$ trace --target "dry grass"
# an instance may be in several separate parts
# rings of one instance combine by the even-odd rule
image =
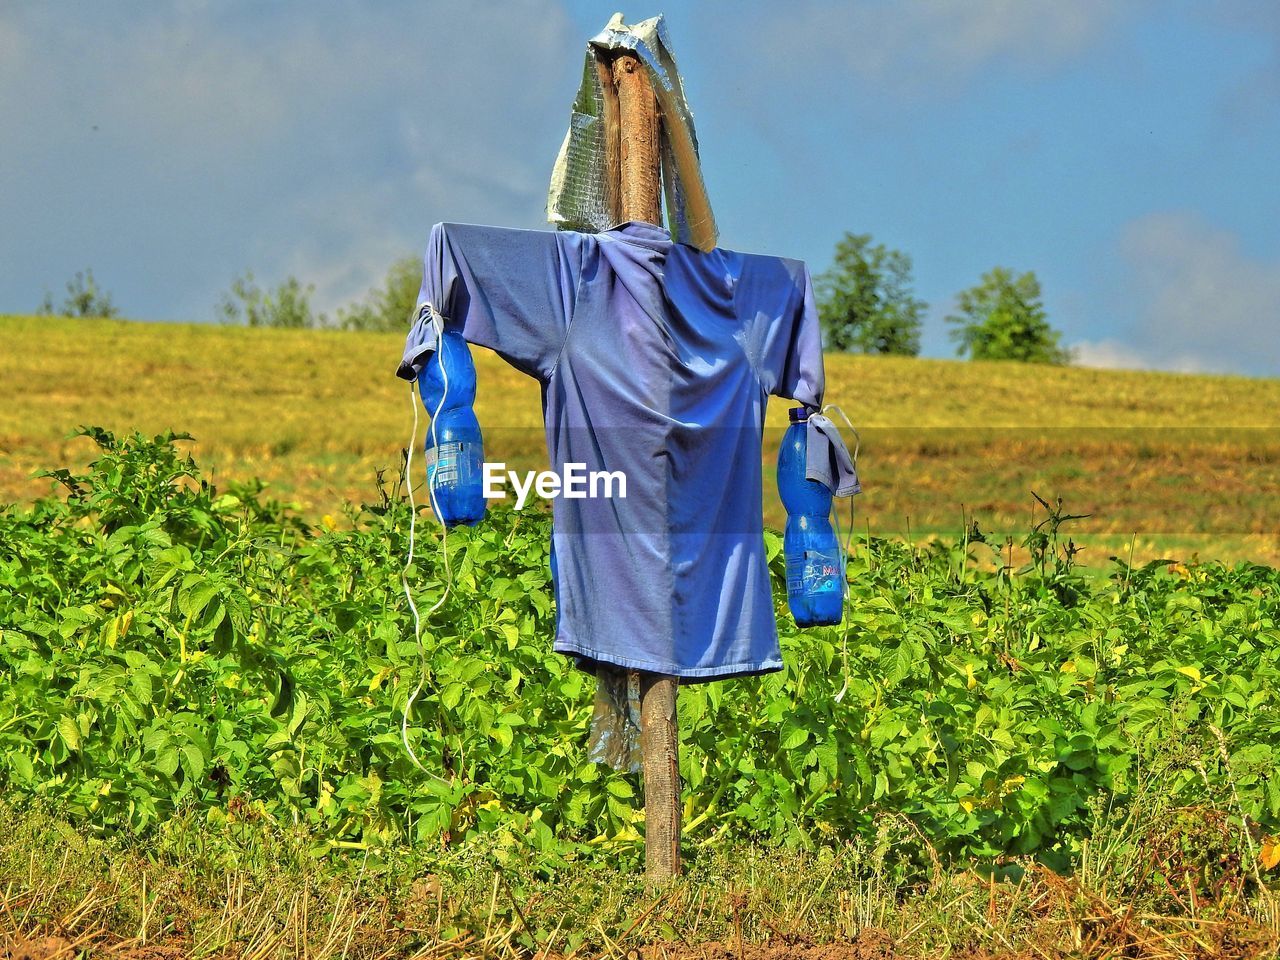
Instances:
[[[760,959],[859,960],[937,957],[1123,957],[1141,960],[1271,957],[1280,941],[1280,905],[1249,866],[1232,857],[1157,858],[1167,819],[1139,820],[1134,835],[1108,834],[1072,878],[1025,861],[1002,882],[966,869],[934,868],[930,877],[903,882],[894,862],[914,855],[882,832],[881,842],[808,853],[739,845],[696,860],[688,876],[662,888],[647,888],[632,868],[585,864],[545,873],[502,857],[500,850],[420,852],[412,859],[321,860],[305,853],[305,836],[266,829],[231,839],[193,821],[172,825],[164,838],[123,846],[86,838],[55,817],[1,807],[8,828],[0,841],[0,957],[51,960],[55,957],[108,956],[146,960],[188,957],[287,958],[532,958],[640,957],[644,960],[746,957]],[[1209,824],[1226,822],[1221,812],[1189,811]]]
[[[1079,527],[1085,562],[1104,563],[1109,552],[1144,559],[1164,553],[1280,563],[1280,380],[1272,380],[835,355],[828,357],[828,401],[841,404],[863,431],[862,466],[867,492],[856,501],[860,521],[878,534],[954,535],[964,509],[997,534],[1024,530],[1032,507],[1031,491],[1064,498],[1071,511],[1094,515]],[[7,316],[0,326],[0,500],[26,499],[48,492],[49,482],[31,479],[36,471],[85,461],[92,445],[65,438],[78,424],[102,425],[116,432],[178,430],[197,436],[196,456],[220,478],[261,476],[274,494],[313,514],[336,513],[344,500],[373,500],[375,470],[394,467],[411,428],[408,387],[391,376],[402,348],[399,335],[276,330]],[[486,351],[476,351],[480,379],[478,413],[486,432],[488,457],[531,469],[545,464],[538,386]],[[783,518],[772,485],[773,448],[765,445],[765,519],[776,526]],[[788,405],[780,401],[770,407],[771,442],[776,444]]]

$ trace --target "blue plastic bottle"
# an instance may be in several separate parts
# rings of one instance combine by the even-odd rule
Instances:
[[[838,624],[842,618],[844,594],[844,575],[838,541],[830,520],[832,493],[824,484],[806,478],[808,409],[801,407],[789,410],[790,425],[783,438],[778,457],[777,478],[779,493],[788,515],[784,537],[784,549],[789,607],[798,626],[802,627]]]
[[[460,524],[475,525],[485,516],[486,504],[483,494],[483,448],[481,431],[474,410],[476,391],[476,373],[468,345],[459,332],[445,330],[438,350],[432,353],[418,376],[420,397],[432,420],[425,441],[429,503],[447,528]]]

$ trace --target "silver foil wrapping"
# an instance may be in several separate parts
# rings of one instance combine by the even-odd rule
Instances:
[[[603,31],[588,42],[582,82],[572,109],[569,127],[553,169],[548,198],[547,219],[558,228],[598,233],[616,226],[607,201],[603,93],[596,58],[621,50],[634,54],[646,68],[658,105],[661,123],[661,169],[668,229],[674,240],[709,250],[717,244],[717,229],[699,164],[696,131],[663,18],[659,16],[630,26],[623,23],[621,14],[615,14]]]
[[[588,758],[594,762],[606,764],[615,769],[632,773],[639,772],[642,766],[640,683],[638,672],[601,665],[597,671],[597,687],[588,742]]]

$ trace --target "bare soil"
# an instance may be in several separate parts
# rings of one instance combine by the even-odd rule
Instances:
[[[656,944],[634,949],[627,954],[628,960],[894,960],[899,956],[891,937],[884,931],[870,929],[862,931],[852,940],[826,944],[778,941],[764,944],[711,942],[698,944]]]
[[[657,943],[589,957],[579,954],[539,955],[528,960],[920,960],[909,944],[897,944],[884,930],[866,929],[850,940],[817,944],[798,938],[783,938],[763,944],[743,942]],[[1258,960],[1277,956],[1276,943],[1221,924],[1198,931],[1193,949],[1170,953],[1167,939],[1145,940],[1131,931],[1118,937],[1104,935],[1075,947],[1053,942],[1054,936],[1030,949],[993,953],[982,950],[957,950],[949,955],[956,960],[1066,960],[1078,958],[1128,958],[1132,960],[1166,960],[1173,957],[1194,957],[1198,960]],[[107,936],[82,937],[74,941],[56,935],[22,939],[0,936],[0,960],[69,960],[80,957],[109,957],[115,960],[182,960],[191,956],[190,944],[177,937],[162,943],[140,944]],[[431,956],[461,960],[476,955],[461,945],[453,955],[447,943]]]

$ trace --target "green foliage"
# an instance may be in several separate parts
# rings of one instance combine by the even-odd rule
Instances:
[[[309,300],[314,291],[314,285],[304,286],[292,275],[273,290],[263,290],[256,282],[252,272],[248,272],[242,277],[236,278],[228,292],[224,295],[217,309],[224,323],[243,324],[252,327],[305,328],[325,327],[326,323],[325,315],[313,313]]]
[[[217,491],[174,446],[178,436],[116,438],[102,430],[85,430],[101,451],[86,473],[53,472],[66,497],[0,510],[0,787],[9,798],[47,798],[101,831],[149,831],[180,812],[216,825],[245,819],[300,825],[334,844],[497,842],[555,859],[591,849],[636,854],[639,780],[592,764],[584,757],[593,683],[549,646],[555,620],[547,557],[549,518],[538,512],[495,511],[484,524],[448,533],[453,583],[440,609],[425,620],[420,653],[399,579],[408,547],[409,507],[394,488],[337,524],[308,525],[262,495],[260,484]],[[799,631],[786,613],[780,538],[766,533],[786,669],[767,676],[685,687],[679,696],[686,835],[690,841],[771,841],[799,847],[874,838],[885,818],[907,825],[946,859],[1031,854],[1058,865],[1078,853],[1101,804],[1121,811],[1146,789],[1175,804],[1227,803],[1265,833],[1280,827],[1280,716],[1271,708],[1280,675],[1280,571],[1264,566],[1154,563],[1090,580],[1076,565],[1060,504],[1026,540],[1034,562],[1015,571],[974,527],[959,543],[922,549],[881,539],[859,544],[850,564],[851,596],[844,627]],[[439,530],[424,514],[408,579],[424,612],[446,589]],[[427,773],[413,766],[400,743],[400,712],[421,676],[425,686],[410,715],[409,738]]]
[[[82,272],[77,272],[73,280],[66,282],[67,295],[60,307],[55,308],[52,295],[47,291],[38,313],[44,315],[80,318],[92,317],[97,318],[111,318],[117,316],[119,312],[113,303],[110,294],[98,287],[91,269]]]
[[[409,325],[416,306],[421,283],[422,268],[419,259],[408,257],[395,262],[388,271],[382,290],[371,290],[365,301],[338,311],[338,325],[344,330],[405,331]]]
[[[912,262],[908,255],[880,244],[872,245],[871,235],[846,233],[837,245],[832,266],[815,280],[825,348],[836,351],[917,356],[920,350],[920,331],[926,303],[914,297],[912,289]]]
[[[273,290],[265,290],[258,285],[251,271],[235,280],[217,307],[223,322],[258,327],[296,328],[329,328],[328,318],[322,313],[314,312],[310,303],[314,285],[303,286],[297,278],[290,276]],[[336,325],[338,329],[368,331],[402,331],[406,329],[415,306],[420,285],[421,266],[414,258],[405,258],[392,265],[381,289],[371,290],[365,301],[338,309]]]
[[[980,284],[961,293],[958,298],[958,314],[950,315],[945,320],[954,326],[950,337],[958,343],[957,354],[978,360],[1015,360],[1040,363],[1065,364],[1071,360],[1071,353],[1060,345],[1061,334],[1049,324],[1041,299],[1041,287],[1033,271],[1017,274],[1005,267],[995,267],[983,276]]]

